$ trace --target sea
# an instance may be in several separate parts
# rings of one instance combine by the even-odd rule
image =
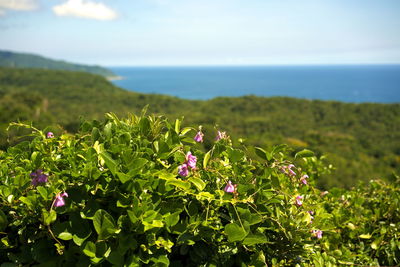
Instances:
[[[120,79],[111,81],[117,86],[132,91],[138,92],[169,95],[187,99],[205,100],[217,97],[238,97],[246,95],[253,95],[266,97],[279,96],[293,97],[314,100],[331,100],[358,103],[368,102],[377,103],[400,103],[400,65],[323,65],[319,66],[233,66],[169,67],[109,67]]]

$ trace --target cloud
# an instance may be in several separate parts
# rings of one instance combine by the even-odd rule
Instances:
[[[0,0],[0,16],[3,16],[7,13],[6,12],[7,9],[20,11],[29,11],[37,9],[38,6],[37,1],[38,0]]]
[[[113,10],[102,3],[95,2],[82,0],[70,0],[60,5],[54,6],[53,9],[54,13],[59,16],[71,16],[85,18],[89,19],[104,20],[112,20],[117,18],[117,13]]]

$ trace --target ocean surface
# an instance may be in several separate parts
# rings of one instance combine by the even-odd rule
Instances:
[[[176,96],[181,98],[202,100],[222,96],[236,97],[245,95],[270,96],[285,96],[308,99],[333,100],[358,103],[363,102],[400,103],[400,65],[342,65],[326,66],[273,66],[195,67],[109,67],[113,72],[123,78],[119,80],[113,80],[114,84],[120,87],[131,91],[162,94]]]

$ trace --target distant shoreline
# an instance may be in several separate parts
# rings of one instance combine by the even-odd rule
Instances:
[[[123,80],[124,78],[125,77],[114,75],[116,76],[106,76],[105,78],[109,81]]]

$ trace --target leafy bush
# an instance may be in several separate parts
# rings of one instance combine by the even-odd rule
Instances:
[[[112,114],[108,114],[104,122],[84,122],[76,135],[51,136],[31,126],[18,123],[12,125],[32,129],[31,140],[22,142],[0,153],[0,258],[8,267],[38,264],[45,266],[85,266],[92,265],[139,266],[144,265],[171,266],[249,266],[306,265],[325,266],[341,264],[398,264],[400,255],[399,228],[399,181],[391,185],[377,181],[353,191],[334,189],[329,193],[320,191],[314,187],[315,179],[331,170],[323,165],[323,158],[317,158],[311,151],[303,150],[296,154],[294,163],[287,161],[286,146],[276,146],[269,149],[241,147],[235,149],[226,133],[219,132],[210,150],[204,152],[194,140],[197,130],[193,128],[181,128],[181,121],[177,119],[173,125],[162,117],[133,115],[122,121]],[[248,158],[248,150],[259,155],[260,161]],[[198,134],[196,140],[201,141]]]

